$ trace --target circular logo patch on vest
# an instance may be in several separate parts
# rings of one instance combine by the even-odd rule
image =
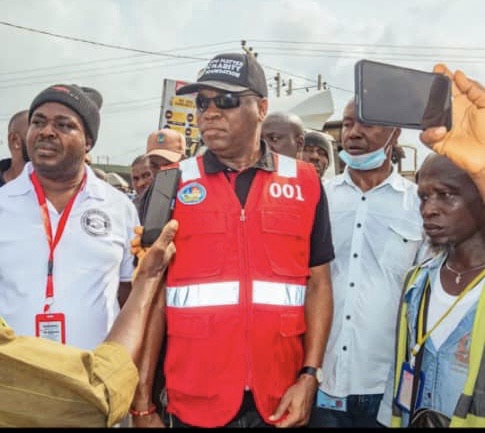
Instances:
[[[204,186],[196,182],[192,182],[180,189],[177,195],[179,201],[184,204],[189,205],[193,205],[201,203],[205,199],[207,194],[206,190]]]
[[[110,218],[104,211],[97,209],[89,209],[82,215],[81,220],[81,225],[85,232],[93,236],[106,236],[111,230],[111,223]]]

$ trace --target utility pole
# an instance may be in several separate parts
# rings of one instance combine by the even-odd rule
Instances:
[[[322,75],[320,74],[318,74],[317,79],[317,89],[320,90],[327,90],[327,83],[322,81]]]
[[[281,77],[280,72],[277,72],[276,76],[274,78],[276,82],[276,96],[279,97],[280,97],[281,79]]]
[[[255,52],[254,52],[252,47],[246,47],[246,42],[245,40],[241,40],[241,47],[246,53],[246,54],[254,56],[256,59],[258,54]]]
[[[288,79],[288,87],[286,92],[288,96],[292,94],[292,79],[290,79],[292,78]]]

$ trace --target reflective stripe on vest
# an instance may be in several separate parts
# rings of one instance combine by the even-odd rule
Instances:
[[[451,427],[485,427],[485,364],[483,356],[485,341],[485,318],[482,313],[485,309],[485,290],[480,296],[476,311],[470,340],[471,344],[469,352],[469,362],[468,373],[463,392],[459,398],[449,425]],[[396,354],[395,368],[403,362],[405,358],[404,352],[407,346],[407,305],[401,299],[400,306],[400,321],[398,326],[397,343],[398,350]],[[391,427],[402,427],[402,412],[394,402],[392,406],[392,410]],[[403,297],[416,279],[421,268],[417,268],[407,284],[403,293]],[[398,382],[400,373],[396,369],[396,373],[394,383],[394,391],[393,396],[397,395]]]
[[[483,313],[485,310],[485,291],[482,291],[476,310],[473,326],[470,339],[471,343],[469,354],[469,364],[468,373],[463,392],[459,399],[453,415],[450,426],[454,426],[458,418],[466,418],[470,414],[480,419],[480,426],[485,426],[485,422],[483,419],[485,416],[485,364],[483,353],[485,344],[485,320]],[[468,426],[465,421],[464,426]]]
[[[302,285],[291,284],[260,281],[253,281],[253,287],[252,302],[256,304],[278,305],[283,306],[300,306],[304,305],[306,287]]]
[[[196,179],[201,178],[201,174],[198,166],[196,157],[193,157],[183,160],[179,163],[179,167],[181,171],[181,182],[185,182]]]
[[[236,305],[239,301],[239,282],[235,281],[230,282],[199,284],[195,284],[187,286],[167,287],[167,306],[171,307],[184,308],[230,305]],[[254,281],[253,286],[252,302],[256,304],[260,304],[286,306],[300,306],[304,305],[306,287],[302,285],[259,281]]]
[[[278,155],[278,175],[284,177],[295,178],[297,174],[297,166],[296,159],[288,157],[284,155]]]
[[[234,305],[239,303],[239,281],[233,281],[232,282],[214,283],[198,284],[194,284],[187,286],[167,287],[167,306],[173,307],[184,308],[212,306],[229,305]]]

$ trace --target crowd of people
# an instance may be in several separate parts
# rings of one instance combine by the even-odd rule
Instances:
[[[440,64],[434,69],[453,80],[453,128],[433,127],[421,132],[421,141],[433,151],[422,164],[414,182],[399,175],[394,158],[401,130],[395,127],[364,124],[358,121],[353,97],[343,110],[341,159],[346,166],[340,175],[324,178],[334,148],[322,131],[306,130],[300,118],[292,113],[268,113],[268,90],[265,72],[252,53],[222,53],[211,59],[195,81],[177,89],[177,95],[196,93],[197,122],[206,151],[188,158],[183,135],[166,127],[148,134],[145,149],[129,166],[134,198],[115,188],[89,164],[89,153],[97,141],[103,97],[95,88],[57,83],[41,91],[26,110],[14,114],[8,126],[9,159],[0,162],[0,223],[4,229],[0,242],[0,426],[45,427],[112,427],[127,419],[133,427],[409,427],[420,426],[485,427],[484,385],[485,295],[485,88],[460,71],[452,72]],[[151,247],[141,247],[141,236],[152,184],[159,171],[177,167],[181,174],[171,220]]]

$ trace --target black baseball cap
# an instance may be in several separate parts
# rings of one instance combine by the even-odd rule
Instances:
[[[215,56],[200,73],[196,82],[181,87],[176,91],[176,95],[180,95],[198,92],[201,87],[207,87],[230,92],[241,92],[249,90],[254,92],[263,97],[268,97],[268,92],[265,74],[261,66],[257,61],[254,55],[250,54],[232,53],[227,53]]]

